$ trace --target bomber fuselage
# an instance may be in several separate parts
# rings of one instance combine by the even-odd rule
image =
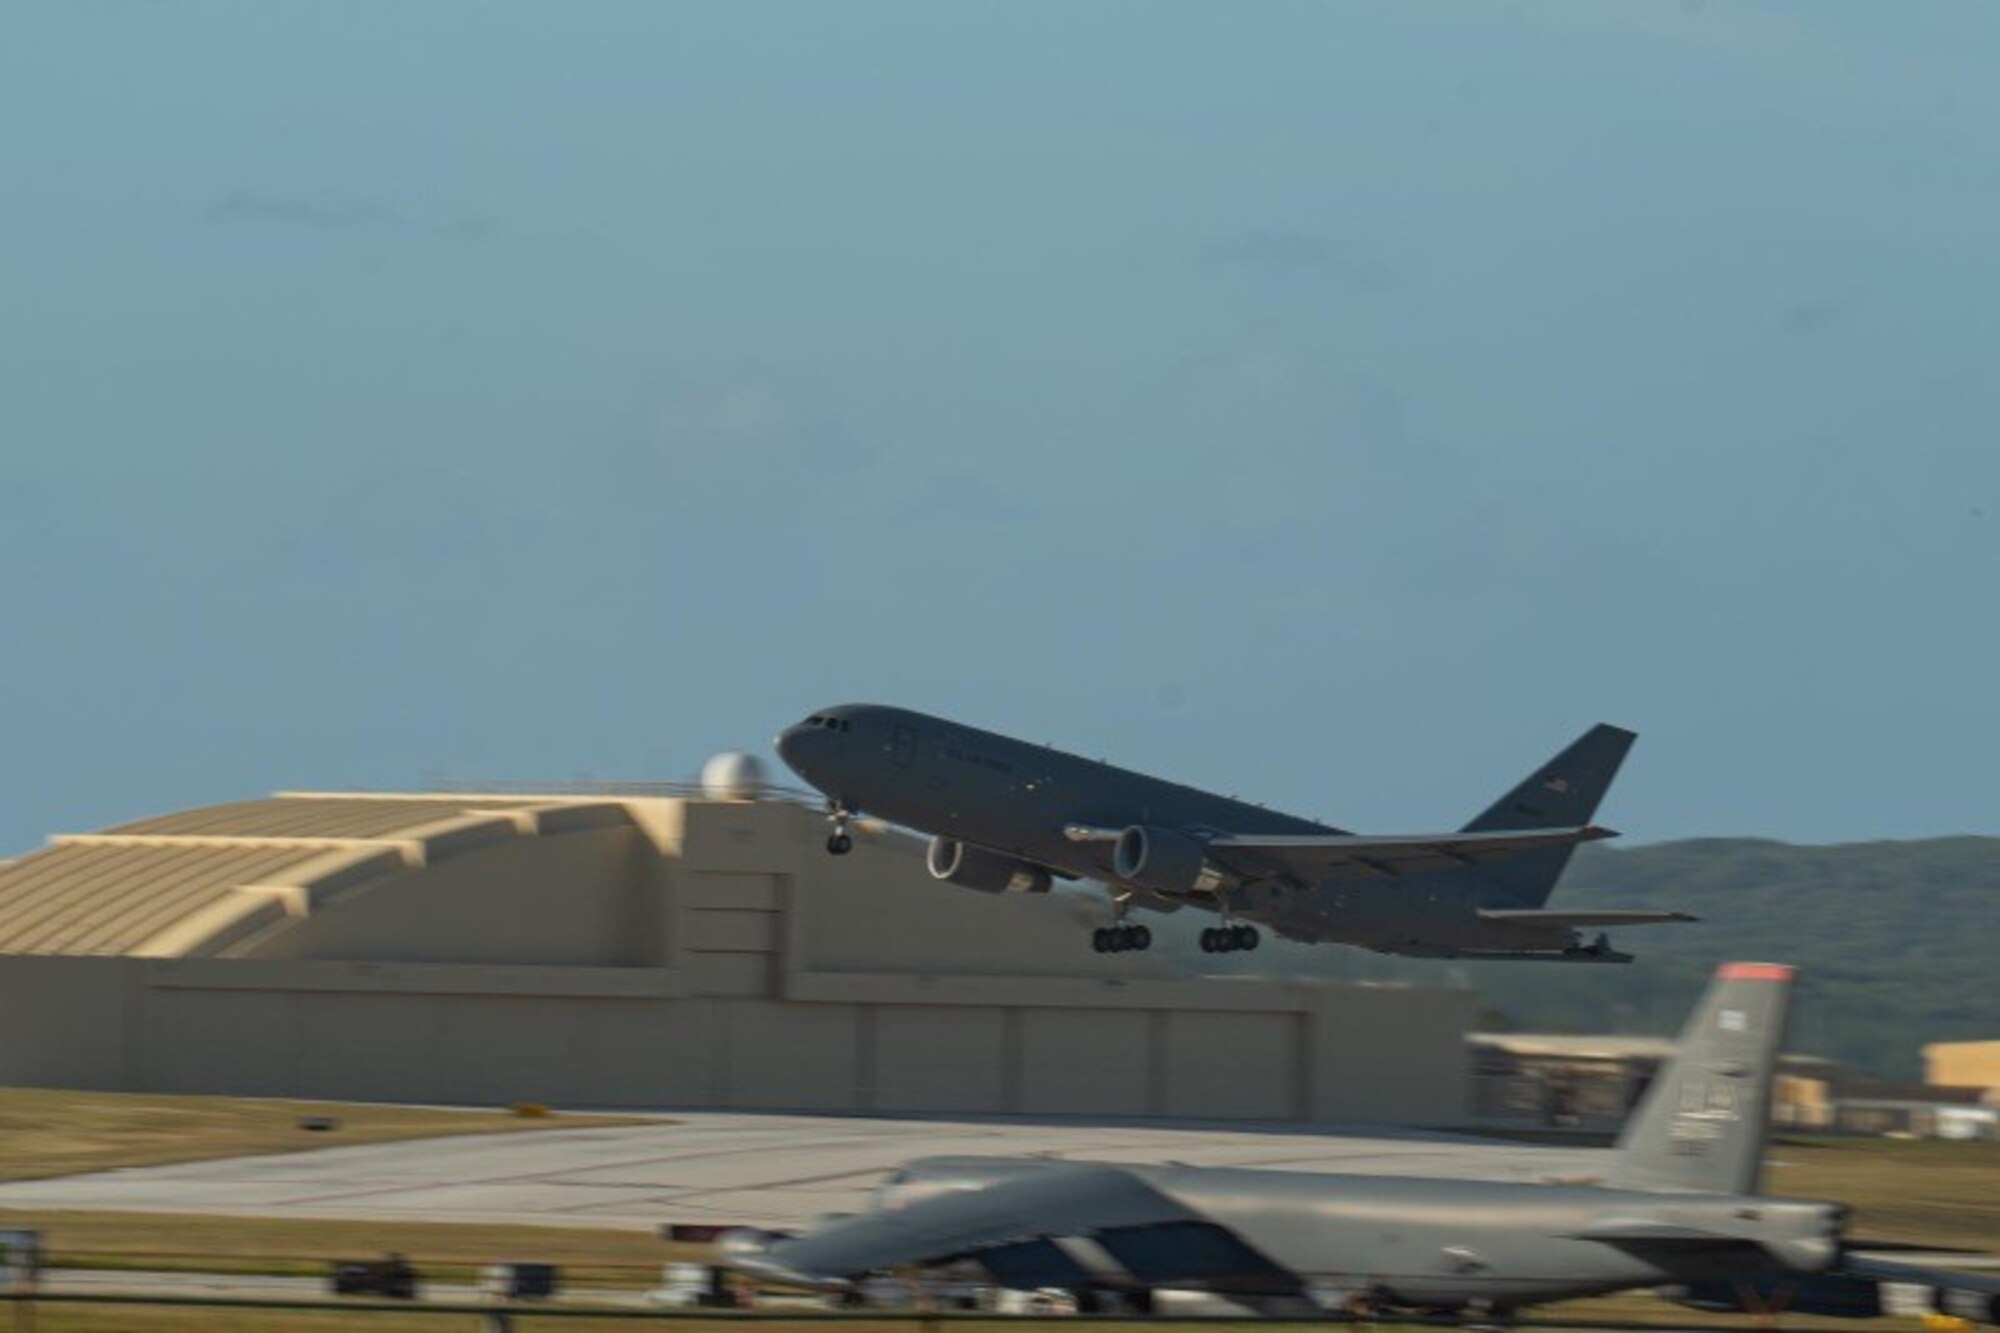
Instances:
[[[1347,1291],[1396,1306],[1447,1309],[1475,1306],[1498,1310],[1631,1288],[1821,1271],[1837,1259],[1844,1212],[1838,1205],[1761,1197],[1694,1193],[1675,1195],[1574,1185],[1224,1168],[1122,1166],[1161,1194],[1229,1232],[1247,1248],[1221,1263],[1205,1285],[1216,1291],[1268,1296],[1309,1289]],[[885,1214],[943,1193],[985,1187],[1075,1163],[1013,1158],[944,1158],[911,1162],[879,1190],[874,1211]],[[779,1245],[770,1257],[779,1263],[806,1262],[818,1272],[827,1257],[808,1236]],[[1617,1239],[1619,1229],[1652,1232],[1656,1239]],[[1678,1231],[1707,1238],[1701,1244],[1675,1238]],[[1145,1286],[1143,1268],[1123,1280]]]

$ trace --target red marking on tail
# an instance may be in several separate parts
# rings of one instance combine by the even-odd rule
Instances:
[[[1733,962],[1722,965],[1717,972],[1718,979],[1787,982],[1795,976],[1795,969],[1791,966],[1779,964],[1744,962]]]

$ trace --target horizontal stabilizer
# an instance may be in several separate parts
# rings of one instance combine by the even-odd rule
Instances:
[[[1626,964],[1634,961],[1634,955],[1607,947],[1593,946],[1586,948],[1538,949],[1476,949],[1404,947],[1389,951],[1401,956],[1476,961],[1522,961],[1611,964]]]
[[[1604,909],[1600,910],[1507,909],[1490,908],[1477,911],[1481,918],[1495,923],[1556,928],[1608,927],[1671,923],[1689,923],[1699,921],[1698,917],[1678,911],[1632,910]]]
[[[1681,1224],[1644,1219],[1609,1218],[1595,1220],[1569,1233],[1570,1238],[1597,1241],[1620,1245],[1704,1247],[1747,1243],[1744,1237]]]

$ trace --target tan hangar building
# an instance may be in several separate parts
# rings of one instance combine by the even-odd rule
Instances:
[[[461,1103],[539,1101],[573,1106],[1023,1114],[1437,1124],[1465,1119],[1471,993],[1451,989],[1175,975],[1156,956],[1092,954],[1087,930],[1107,918],[1102,905],[1071,895],[988,897],[931,880],[919,839],[864,825],[852,856],[826,856],[817,812],[787,800],[711,800],[694,795],[508,794],[283,794],[64,836],[0,868],[0,1084]]]

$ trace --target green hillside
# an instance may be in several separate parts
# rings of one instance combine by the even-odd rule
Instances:
[[[1922,1043],[1950,1039],[2000,1039],[2000,838],[1957,837],[1922,841],[1800,846],[1755,839],[1702,839],[1618,849],[1598,844],[1581,848],[1550,905],[1683,908],[1703,918],[1700,924],[1616,931],[1615,940],[1640,961],[1624,967],[1528,963],[1419,963],[1380,958],[1340,947],[1265,946],[1243,970],[1295,972],[1353,978],[1455,980],[1476,986],[1497,1022],[1522,1030],[1672,1033],[1718,961],[1752,959],[1794,963],[1802,969],[1792,1048],[1840,1060],[1855,1072],[1886,1078],[1920,1077]]]
[[[1957,838],[1805,847],[1754,839],[1704,839],[1622,849],[1586,847],[1577,857],[1556,900],[1568,905],[1679,906],[1703,918],[1700,924],[1622,932],[1622,944],[1641,958],[1627,970],[1646,995],[1641,1007],[1650,1030],[1670,1031],[1714,963],[1731,957],[1791,962],[1802,968],[1793,1048],[1837,1058],[1856,1070],[1884,1077],[1919,1077],[1921,1044],[1939,1039],[2000,1037],[2000,966],[1996,966],[1996,924],[2000,924],[2000,838]],[[1498,1007],[1521,1026],[1579,1025],[1615,996],[1616,978],[1604,978],[1566,997],[1567,986],[1543,996],[1514,978],[1487,987]]]

